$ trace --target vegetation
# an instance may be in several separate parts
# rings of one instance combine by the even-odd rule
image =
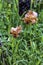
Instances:
[[[34,2],[38,0],[32,0],[34,1],[31,0],[31,4],[30,9],[31,9],[38,12],[38,22],[34,24],[25,24],[22,20],[21,22],[21,17],[23,17],[23,15],[20,17],[18,13],[19,12],[18,7],[18,0],[0,0],[0,65],[43,65],[43,9],[40,7],[43,7],[43,5],[39,5],[42,3],[41,2],[34,4],[34,9],[32,6],[33,2],[36,3]],[[19,37],[16,38],[11,35],[10,32],[11,27],[15,27],[19,25],[23,26],[22,27],[22,32],[21,32]]]

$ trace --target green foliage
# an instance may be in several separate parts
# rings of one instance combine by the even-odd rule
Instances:
[[[43,65],[43,9],[40,10],[42,11],[39,11],[40,7],[38,10],[39,16],[38,14],[38,19],[39,19],[37,23],[33,24],[28,24],[28,25],[22,22],[20,19],[21,18],[18,13],[18,0],[0,0],[0,65]],[[14,38],[10,33],[10,30],[12,26],[15,27],[18,25],[21,25],[23,29],[19,37],[18,38]],[[32,8],[32,3],[31,6]]]

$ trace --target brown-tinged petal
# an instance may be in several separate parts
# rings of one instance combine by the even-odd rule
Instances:
[[[10,32],[14,37],[18,37],[20,32],[21,32],[22,28],[21,26],[17,26],[16,28],[12,27]]]
[[[31,23],[29,22],[34,23],[36,22],[38,18],[37,19],[38,14],[35,12],[30,10],[25,14],[25,18],[24,16],[23,21],[26,23]]]

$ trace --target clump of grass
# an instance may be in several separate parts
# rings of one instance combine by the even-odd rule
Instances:
[[[13,1],[15,0],[10,1],[10,0],[9,1],[5,0],[6,1],[2,0],[3,1],[0,0],[1,4],[0,9],[0,39],[1,43],[0,48],[0,65],[43,65],[43,14],[42,16],[43,12],[43,8],[42,11],[39,12],[39,18],[37,19],[39,19],[37,23],[33,24],[28,24],[28,25],[24,23],[20,20],[20,17],[18,13],[17,5],[18,1],[17,0]],[[20,35],[20,37],[16,38],[15,38],[11,35],[10,34],[10,30],[12,26],[17,27],[15,26],[19,25],[21,24],[23,28],[23,30]]]

